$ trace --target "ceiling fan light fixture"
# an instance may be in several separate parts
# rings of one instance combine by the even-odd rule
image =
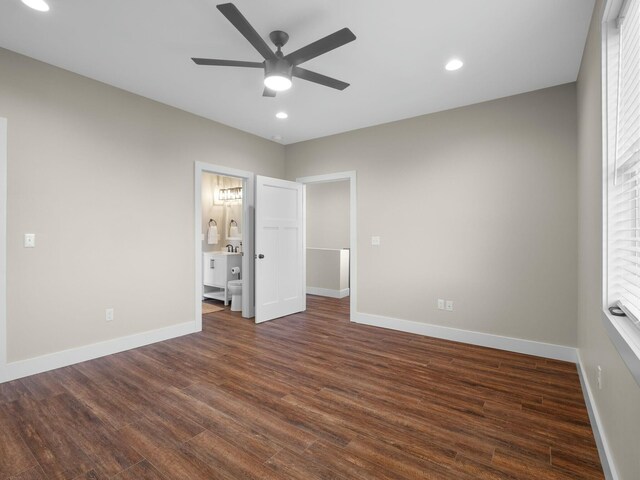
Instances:
[[[265,62],[265,72],[264,85],[271,90],[277,92],[288,90],[292,85],[291,76],[292,78],[292,65],[288,61],[281,57],[277,57]]]
[[[264,62],[255,62],[192,57],[192,61],[198,65],[257,68],[264,68],[264,82],[263,97],[276,97],[276,93],[288,90],[292,85],[292,78],[294,77],[338,90],[344,90],[350,84],[300,67],[299,65],[342,46],[356,39],[355,35],[347,28],[343,28],[335,32],[292,52],[285,56],[282,50],[289,40],[289,36],[286,32],[279,30],[272,31],[268,37],[278,49],[274,52],[271,48],[232,2],[217,5],[217,8],[254,48],[264,58]]]
[[[264,79],[264,85],[269,89],[278,92],[284,91],[290,89],[292,85],[291,79],[285,76],[276,74],[272,74]]]
[[[42,12],[46,12],[50,10],[50,8],[48,4],[47,4],[45,0],[21,0],[23,4],[35,10]]]

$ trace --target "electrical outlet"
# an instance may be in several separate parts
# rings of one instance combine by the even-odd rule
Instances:
[[[108,323],[109,322],[114,320],[114,309],[112,308],[107,308],[105,311],[105,319]]]
[[[447,300],[446,303],[445,307],[446,311],[453,311],[453,301],[451,300]]]
[[[602,369],[600,365],[598,365],[597,368],[597,384],[598,390],[602,390]]]
[[[445,300],[443,299],[438,299],[437,301],[437,305],[438,309],[443,310],[445,309]]]
[[[372,236],[371,239],[371,245],[374,246],[380,246],[381,240],[379,236]]]
[[[25,234],[24,235],[24,247],[27,248],[35,248],[35,234],[31,233],[27,233]]]

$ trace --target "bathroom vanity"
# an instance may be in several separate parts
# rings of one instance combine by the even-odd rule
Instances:
[[[228,305],[230,298],[228,291],[228,281],[237,279],[239,277],[231,273],[232,268],[241,266],[242,257],[242,253],[224,252],[203,252],[203,297],[223,301],[225,305]]]

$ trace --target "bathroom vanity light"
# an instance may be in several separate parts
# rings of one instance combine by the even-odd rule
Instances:
[[[219,192],[219,201],[227,201],[242,200],[242,187],[233,187],[235,188],[221,189]]]

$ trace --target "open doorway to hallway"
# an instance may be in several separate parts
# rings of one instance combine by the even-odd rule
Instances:
[[[350,276],[349,260],[350,250],[349,214],[350,214],[349,196],[350,185],[348,180],[342,179],[331,182],[315,183],[306,185],[306,255],[307,259],[306,276],[306,290],[308,294],[337,298],[344,298],[349,296],[350,288],[349,284]]]
[[[355,172],[338,173],[300,178],[296,180],[304,183],[306,188],[305,199],[306,223],[305,229],[306,239],[306,294],[337,299],[341,299],[340,304],[346,306],[352,315],[355,311],[356,301],[356,207],[356,177]]]

